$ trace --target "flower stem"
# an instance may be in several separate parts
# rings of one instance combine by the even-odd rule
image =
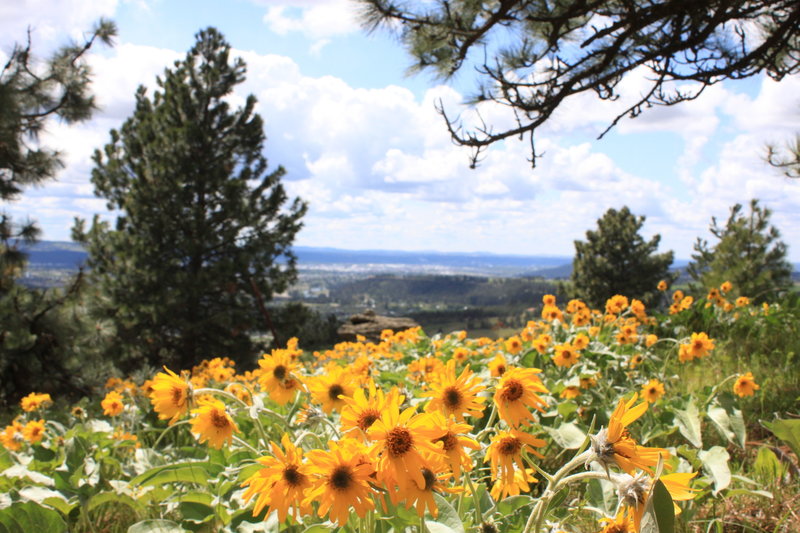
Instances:
[[[189,424],[191,422],[188,420],[183,420],[170,425],[159,435],[159,436],[156,440],[151,447],[152,449],[156,449],[158,444],[167,433],[171,429],[183,425]]]
[[[716,395],[721,386],[733,379],[737,378],[737,374],[734,374],[727,377],[721,382],[715,385],[712,389],[708,397],[706,398],[701,407],[701,412],[706,410],[706,409],[712,400]]]
[[[580,479],[573,476],[567,477],[574,469],[590,460],[594,452],[591,449],[577,455],[571,460],[563,466],[548,480],[548,484],[530,516],[523,530],[523,533],[539,532],[541,528],[547,506],[552,499],[561,489],[565,485],[575,479]]]
[[[464,473],[464,477],[466,480],[471,492],[473,501],[472,502],[475,508],[476,518],[478,524],[482,524],[484,520],[483,519],[483,514],[481,510],[480,503],[477,499],[477,494],[473,483],[469,473],[465,471]]]

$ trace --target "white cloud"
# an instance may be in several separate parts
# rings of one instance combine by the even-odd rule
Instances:
[[[323,47],[330,43],[330,38],[353,33],[361,29],[357,19],[357,5],[351,0],[272,0],[266,2],[262,0],[255,2],[268,7],[263,20],[270,30],[279,35],[286,35],[293,32],[301,33],[310,39],[314,41],[308,50],[315,55],[319,54]]]
[[[661,233],[663,250],[674,249],[678,257],[687,258],[696,236],[706,236],[711,215],[724,217],[733,203],[759,197],[771,208],[787,239],[795,238],[788,231],[800,223],[800,185],[778,178],[760,159],[770,123],[779,124],[781,133],[800,129],[800,123],[786,111],[796,85],[763,84],[755,97],[744,96],[725,86],[681,107],[651,110],[619,129],[634,133],[631,150],[643,149],[642,139],[649,132],[666,132],[682,139],[686,145],[677,167],[685,181],[663,183],[623,171],[620,162],[603,153],[603,143],[577,140],[568,133],[599,127],[609,121],[609,103],[576,100],[578,106],[565,108],[556,118],[561,121],[543,132],[536,147],[545,154],[532,170],[527,160],[529,145],[511,138],[491,148],[477,170],[468,169],[468,150],[453,145],[432,103],[441,99],[449,109],[458,107],[463,97],[451,87],[436,86],[419,99],[407,88],[394,85],[364,90],[333,76],[307,77],[295,61],[283,56],[234,51],[248,64],[247,79],[232,100],[240,103],[248,92],[256,95],[267,132],[266,152],[274,169],[279,163],[288,169],[284,183],[290,196],[299,195],[311,205],[298,244],[367,248],[573,254],[573,239],[581,239],[609,207],[629,206],[634,213],[647,215],[645,234]],[[92,152],[108,141],[108,129],[119,127],[133,109],[135,88],[142,83],[153,88],[155,77],[184,53],[124,43],[91,61],[97,76],[93,87],[103,110],[89,123],[70,127],[52,123],[44,140],[65,151],[67,167],[56,182],[30,192],[11,210],[39,219],[49,238],[67,239],[72,216],[91,217],[93,212],[105,212],[105,201],[95,198],[89,180]],[[496,107],[483,106],[484,118],[507,120]],[[720,144],[712,166],[702,167],[703,156]],[[737,137],[718,137],[733,123]],[[739,120],[739,111],[759,117],[755,120]],[[311,2],[293,7],[314,9]]]
[[[0,3],[0,42],[4,48],[9,47],[15,42],[22,44],[26,41],[26,33],[29,26],[32,31],[32,41],[36,51],[51,49],[64,43],[64,36],[81,41],[92,28],[95,22],[102,17],[111,18],[118,5],[118,0],[13,0]]]

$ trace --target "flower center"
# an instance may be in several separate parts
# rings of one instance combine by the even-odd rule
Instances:
[[[447,432],[446,434],[435,441],[436,442],[441,441],[443,444],[443,450],[446,452],[450,451],[456,448],[457,444],[457,438],[452,432]]]
[[[374,422],[380,418],[380,416],[378,412],[372,409],[364,411],[359,417],[357,422],[357,426],[363,431],[365,431],[371,427]]]
[[[291,486],[297,486],[301,484],[304,479],[304,475],[298,472],[296,465],[289,465],[284,469],[283,474],[283,479]]]
[[[521,446],[521,441],[514,437],[506,437],[500,440],[498,447],[499,452],[503,455],[515,455],[520,452]]]
[[[329,483],[335,490],[342,491],[349,489],[353,481],[353,476],[349,467],[345,465],[340,465],[334,469],[329,478]]]
[[[219,411],[215,410],[211,412],[211,421],[213,426],[220,429],[226,428],[229,426],[229,422],[227,416],[223,413]]]
[[[276,379],[280,380],[284,380],[288,371],[284,365],[277,365],[273,370],[273,375]]]
[[[172,389],[172,401],[175,406],[182,406],[184,403],[184,390],[182,387],[174,386]]]
[[[496,368],[498,375],[502,375],[505,373],[506,369],[505,365],[499,364]]]
[[[413,447],[413,438],[409,430],[403,427],[396,427],[389,431],[386,438],[387,442],[387,448],[390,455],[394,458],[401,457],[407,453]]]
[[[425,483],[424,490],[431,491],[435,485],[437,480],[436,475],[432,471],[427,468],[423,468],[422,473]]]
[[[524,387],[519,381],[515,380],[509,380],[505,385],[501,396],[504,400],[508,402],[512,402],[517,400],[521,398],[524,392]]]
[[[339,400],[339,398],[344,392],[343,387],[339,384],[334,384],[329,387],[328,394],[329,398],[334,401]]]
[[[463,397],[461,392],[455,387],[450,387],[446,388],[443,392],[443,396],[445,405],[450,409],[455,409],[461,406]]]

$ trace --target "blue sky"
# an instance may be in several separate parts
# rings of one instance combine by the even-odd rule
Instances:
[[[796,76],[778,83],[762,78],[710,87],[698,100],[677,107],[650,109],[635,120],[625,120],[601,141],[595,139],[644,85],[636,75],[625,81],[621,103],[599,102],[591,94],[572,98],[537,135],[537,148],[545,154],[533,170],[527,161],[527,144],[511,141],[493,147],[477,170],[469,170],[469,152],[452,144],[432,104],[440,98],[450,112],[471,115],[460,103],[475,81],[468,71],[447,84],[428,75],[404,76],[410,59],[392,36],[382,33],[368,35],[359,26],[349,0],[21,0],[0,6],[0,56],[32,26],[35,49],[44,51],[70,38],[78,38],[100,15],[113,19],[120,29],[116,47],[93,53],[94,89],[102,109],[89,122],[72,127],[52,122],[42,140],[64,151],[66,164],[57,181],[27,192],[20,201],[2,207],[14,217],[38,219],[46,240],[68,240],[73,216],[113,218],[89,182],[92,152],[109,141],[108,130],[119,127],[132,110],[134,90],[141,84],[153,88],[155,77],[186,53],[199,29],[215,25],[248,65],[248,78],[231,100],[241,102],[248,93],[256,94],[268,137],[265,151],[272,167],[282,164],[288,171],[284,182],[289,194],[307,199],[310,208],[296,244],[354,249],[382,249],[574,255],[573,240],[582,238],[608,208],[628,205],[634,213],[647,216],[644,235],[661,234],[661,250],[673,249],[679,259],[689,258],[696,238],[708,239],[711,216],[725,219],[731,206],[757,197],[774,212],[772,221],[781,231],[793,261],[800,261],[800,183],[784,179],[762,161],[766,142],[787,142],[800,128],[800,79]],[[499,124],[509,119],[500,110],[486,106],[480,113]]]

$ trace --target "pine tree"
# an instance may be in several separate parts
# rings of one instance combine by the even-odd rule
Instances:
[[[712,247],[707,240],[698,238],[694,246],[695,252],[687,269],[688,274],[693,279],[692,289],[701,292],[729,281],[733,286],[733,295],[746,296],[756,302],[773,299],[792,285],[791,274],[793,269],[787,259],[787,246],[780,239],[780,231],[770,224],[771,210],[760,206],[756,198],[750,201],[750,214],[742,213],[743,206],[737,203],[731,208],[729,216],[724,226],[719,225],[716,218],[712,217],[710,232],[717,241]]]
[[[95,108],[93,95],[89,92],[91,71],[85,60],[86,54],[98,39],[109,46],[116,33],[115,24],[101,19],[83,44],[71,43],[58,49],[44,64],[33,54],[30,31],[25,45],[15,45],[0,74],[0,202],[5,203],[17,200],[27,186],[38,185],[54,177],[61,164],[60,155],[57,151],[38,144],[38,134],[43,131],[49,121],[56,118],[70,124],[87,120]],[[12,288],[14,278],[24,267],[26,258],[19,248],[21,244],[30,244],[36,241],[41,232],[33,220],[17,224],[5,213],[0,213],[0,295]]]
[[[586,241],[575,241],[575,254],[571,279],[574,295],[595,306],[603,306],[607,299],[617,294],[641,300],[647,305],[653,305],[657,300],[657,286],[659,281],[673,279],[669,269],[673,261],[673,252],[656,253],[660,240],[660,235],[655,235],[646,243],[639,233],[645,220],[644,216],[634,216],[626,206],[619,210],[610,209],[597,221],[598,229],[586,231]]]
[[[364,24],[370,31],[382,26],[397,33],[413,60],[412,70],[425,70],[446,79],[461,71],[477,72],[476,92],[467,100],[468,106],[491,100],[514,112],[516,121],[481,122],[477,128],[466,127],[440,109],[454,142],[473,149],[473,166],[487,146],[504,139],[527,136],[531,144],[531,160],[535,162],[534,132],[574,95],[594,92],[601,100],[617,100],[621,81],[633,73],[645,71],[646,90],[616,117],[609,117],[609,129],[625,116],[635,117],[655,105],[672,105],[696,98],[707,87],[726,79],[741,79],[764,73],[777,80],[800,71],[800,4],[795,0],[652,0],[647,2],[606,0],[552,0],[548,1],[516,0],[489,1],[463,0],[432,0],[421,2],[390,0],[361,0]]]
[[[15,222],[7,213],[0,213],[0,363],[0,405],[16,401],[23,395],[35,390],[55,393],[60,396],[89,393],[88,369],[102,370],[92,351],[100,334],[92,328],[78,302],[83,286],[81,275],[63,289],[38,290],[19,285],[18,280],[26,265],[27,257],[21,247],[35,242],[41,233],[34,221]],[[27,187],[53,179],[61,164],[59,152],[38,143],[38,136],[54,118],[70,124],[87,120],[95,109],[94,100],[90,91],[91,73],[86,60],[87,53],[98,40],[109,45],[116,32],[115,24],[101,19],[83,43],[71,43],[61,47],[45,62],[33,53],[31,31],[25,45],[15,45],[0,74],[0,203],[15,202]]]
[[[280,181],[285,172],[281,166],[269,173],[263,151],[265,139],[262,119],[254,112],[256,97],[248,96],[242,108],[231,111],[228,98],[236,85],[245,80],[245,64],[241,59],[229,60],[230,46],[219,32],[211,27],[198,33],[192,50],[156,81],[159,88],[150,98],[142,86],[136,93],[136,109],[119,131],[111,130],[111,142],[95,153],[92,179],[97,195],[108,200],[108,208],[120,212],[114,228],[96,218],[89,232],[83,232],[83,221],[78,221],[73,235],[88,243],[89,265],[100,286],[102,315],[115,322],[118,342],[114,349],[124,370],[144,364],[189,368],[204,358],[222,356],[249,362],[256,353],[250,335],[262,325],[256,298],[269,299],[296,278],[295,258],[290,248],[307,206],[297,198],[286,208],[287,196]]]

